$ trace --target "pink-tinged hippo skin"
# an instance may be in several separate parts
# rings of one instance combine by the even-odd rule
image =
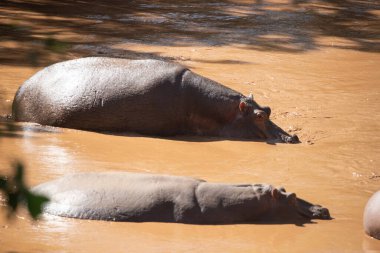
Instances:
[[[253,100],[253,96],[245,96],[216,82],[196,74],[179,64],[156,60],[133,60],[99,57],[89,57],[57,63],[38,72],[23,84],[16,93],[13,104],[13,116],[16,121],[33,122],[46,125],[95,131],[132,132],[149,135],[164,136],[187,135],[217,136],[228,138],[267,139],[290,143],[299,143],[298,137],[289,135],[268,119],[272,110],[268,107],[261,107]]]
[[[367,234],[372,237],[380,240],[380,191],[376,191],[368,201],[365,208],[364,213],[363,219],[364,229],[366,233]]]
[[[37,193],[45,195],[50,198],[50,202],[44,207],[44,212],[54,215],[84,219],[139,222],[173,222],[197,224],[221,224],[265,222],[285,222],[290,219],[330,219],[329,210],[318,205],[313,205],[299,198],[293,193],[286,193],[284,189],[265,184],[236,184],[210,183],[203,180],[186,177],[164,175],[121,172],[109,172],[105,173],[84,173],[67,175],[61,178],[36,186],[32,190]]]

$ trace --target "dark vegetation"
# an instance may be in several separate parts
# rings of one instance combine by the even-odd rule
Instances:
[[[115,42],[134,42],[167,46],[200,45],[218,46],[232,44],[243,45],[256,50],[295,52],[303,52],[332,46],[363,51],[380,52],[379,38],[380,22],[375,12],[380,10],[380,2],[376,0],[290,0],[290,2],[276,3],[263,0],[257,0],[250,3],[236,3],[232,1],[164,1],[86,0],[79,1],[75,0],[58,1],[54,0],[1,0],[0,5],[0,16],[7,17],[8,21],[0,21],[0,41],[17,41],[22,46],[12,50],[17,52],[10,54],[7,46],[0,49],[0,64],[19,64],[26,58],[22,55],[26,52],[33,63],[37,65],[46,65],[47,47],[52,47],[61,52],[65,51],[71,46],[76,46],[71,52],[80,50],[82,45],[98,54],[110,54],[122,57],[131,57],[135,52],[125,49],[110,49],[109,45]],[[345,40],[344,44],[320,43],[319,37],[332,37]],[[68,54],[59,58],[70,58]],[[139,56],[151,57],[152,56],[143,54]]]
[[[16,214],[20,206],[26,206],[29,213],[33,219],[37,219],[40,214],[41,214],[43,205],[49,200],[44,196],[35,194],[30,191],[26,185],[25,180],[25,167],[22,162],[18,161],[14,163],[13,162],[12,166],[13,175],[0,175],[0,194],[1,198],[0,203],[4,201],[8,211],[8,216],[10,218]],[[10,120],[2,119],[0,122],[0,142],[2,137],[20,137],[17,132],[20,130],[19,127],[15,126]]]
[[[48,202],[50,200],[44,196],[35,194],[31,192],[25,184],[24,171],[24,166],[21,162],[17,162],[13,165],[14,175],[8,176],[0,175],[0,192],[2,192],[5,198],[6,205],[9,211],[9,218],[15,215],[20,205],[25,205],[29,213],[33,219],[37,219],[40,214],[41,214],[44,203]]]

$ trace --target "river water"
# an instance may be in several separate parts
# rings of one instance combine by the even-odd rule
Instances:
[[[27,182],[31,186],[74,172],[102,171],[127,171],[191,176],[214,182],[249,183],[268,183],[285,188],[302,198],[329,208],[333,220],[299,224],[192,225],[157,223],[123,223],[69,219],[46,215],[34,223],[22,209],[13,220],[7,220],[4,206],[0,210],[0,252],[272,252],[380,252],[380,242],[365,235],[362,226],[363,209],[371,194],[380,189],[380,116],[379,25],[380,7],[377,1],[231,1],[163,1],[155,2],[133,1],[31,1],[25,2],[8,0],[1,4],[0,13],[0,115],[9,114],[14,94],[19,86],[38,70],[54,62],[86,56],[109,56],[135,59],[146,58],[165,59],[181,63],[198,73],[248,95],[252,92],[257,103],[272,107],[272,120],[284,129],[299,136],[303,143],[294,145],[259,142],[193,138],[154,138],[142,136],[123,136],[38,126],[31,124],[18,124],[15,132],[0,137],[0,173],[9,175],[11,162],[17,159],[23,161],[27,169]]]

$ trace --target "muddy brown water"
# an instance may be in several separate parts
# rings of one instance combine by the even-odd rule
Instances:
[[[328,207],[334,219],[303,224],[250,224],[206,226],[158,223],[122,223],[69,219],[45,215],[34,223],[22,209],[13,220],[7,220],[4,206],[0,208],[0,252],[267,252],[380,252],[380,242],[365,235],[362,226],[362,214],[366,202],[373,192],[380,189],[380,105],[379,4],[375,1],[258,1],[160,2],[124,1],[16,1],[8,0],[1,3],[0,14],[0,115],[9,114],[14,94],[19,86],[34,73],[48,64],[67,59],[97,55],[130,58],[157,58],[175,61],[184,64],[194,71],[246,94],[253,93],[259,104],[271,106],[273,113],[272,120],[287,131],[298,134],[303,143],[295,145],[217,139],[187,138],[164,139],[139,136],[121,136],[66,129],[42,127],[31,124],[17,124],[17,131],[0,137],[0,173],[10,173],[10,163],[16,159],[22,160],[27,168],[27,182],[32,186],[73,172],[102,171],[126,171],[180,175],[202,178],[212,182],[269,183],[297,193],[299,197]],[[63,43],[48,44],[46,39],[53,38]]]

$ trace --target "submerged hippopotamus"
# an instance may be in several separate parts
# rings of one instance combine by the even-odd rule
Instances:
[[[276,139],[291,143],[299,142],[297,136],[291,136],[272,123],[269,119],[271,112],[270,107],[261,107],[254,101],[252,96],[247,97],[214,81],[201,76],[178,64],[156,60],[132,60],[98,57],[91,57],[57,63],[42,70],[33,76],[20,87],[14,99],[13,106],[13,116],[16,121],[35,122],[39,124],[95,131],[127,131],[150,135],[169,136],[187,134],[237,138]]]
[[[50,198],[50,202],[43,208],[46,213],[67,217],[86,219],[141,222],[173,222],[199,224],[220,224],[267,221],[304,216],[308,219],[330,219],[328,210],[318,205],[313,205],[296,197],[295,193],[286,193],[282,187],[278,189],[266,184],[235,184],[209,183],[205,181],[188,177],[120,172],[109,172],[107,173],[85,173],[68,175],[56,180],[44,183],[33,188],[33,192],[45,195]]]
[[[367,203],[366,208],[365,206],[363,221],[364,219],[364,227],[365,231],[368,235],[377,239],[380,239],[380,191],[376,191],[378,192],[374,193]]]

